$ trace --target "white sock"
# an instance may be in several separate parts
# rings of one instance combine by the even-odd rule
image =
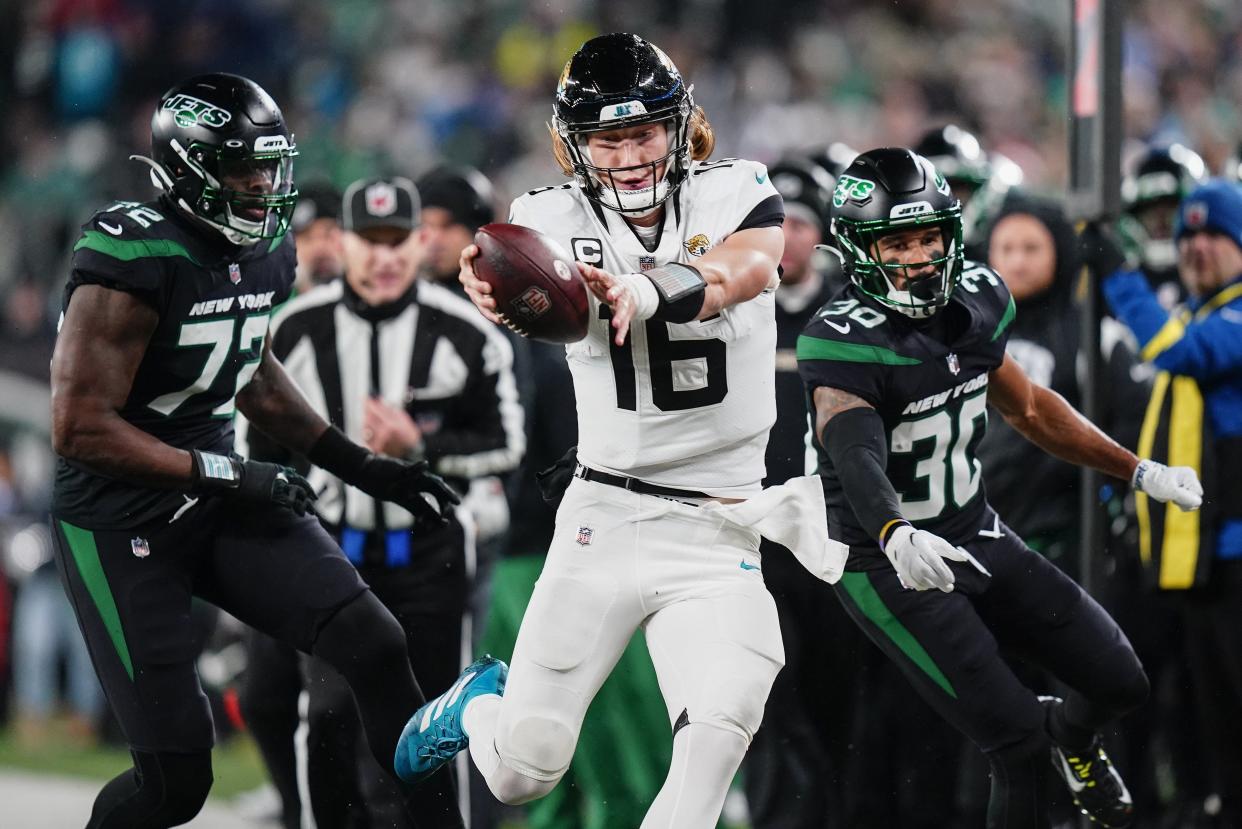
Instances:
[[[462,715],[462,728],[470,739],[469,751],[476,767],[485,779],[493,775],[500,762],[500,758],[495,749],[495,733],[502,698],[495,694],[483,694],[474,698],[466,705]]]
[[[691,723],[676,733],[668,777],[645,817],[640,829],[714,829],[721,813],[727,793],[747,748],[747,742],[740,734],[703,723]]]

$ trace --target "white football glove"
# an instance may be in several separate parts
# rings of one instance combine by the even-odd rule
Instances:
[[[883,548],[885,554],[893,565],[904,588],[922,591],[934,587],[948,593],[953,590],[955,577],[944,560],[967,561],[968,557],[965,553],[938,536],[926,531],[918,530],[907,524],[903,524],[892,531]]]
[[[1169,467],[1148,459],[1139,460],[1132,479],[1132,484],[1134,488],[1161,502],[1172,502],[1185,511],[1197,510],[1202,504],[1203,489],[1195,470],[1189,467]]]

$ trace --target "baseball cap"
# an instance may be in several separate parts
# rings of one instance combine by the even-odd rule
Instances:
[[[1222,179],[1213,179],[1190,192],[1179,204],[1175,226],[1175,239],[1179,240],[1189,233],[1206,229],[1215,230],[1227,236],[1242,249],[1242,186]]]
[[[342,196],[340,191],[331,184],[316,182],[299,187],[298,200],[291,219],[291,229],[296,233],[300,233],[317,220],[324,219],[339,220]]]
[[[473,168],[441,166],[423,175],[418,181],[417,187],[424,207],[435,207],[447,210],[455,223],[461,224],[473,231],[495,220],[493,191],[490,181],[481,173]]]
[[[372,228],[391,227],[407,230],[414,230],[420,222],[420,197],[412,182],[404,177],[372,178],[355,181],[346,188],[342,201],[342,225],[345,230],[357,232]]]

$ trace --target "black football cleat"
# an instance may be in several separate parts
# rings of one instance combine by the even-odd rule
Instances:
[[[1109,829],[1122,829],[1131,825],[1134,815],[1132,799],[1121,777],[1103,748],[1100,737],[1096,735],[1088,749],[1076,752],[1054,743],[1051,752],[1053,766],[1066,784],[1075,805],[1094,823]],[[1047,707],[1060,704],[1061,700],[1054,697],[1041,697],[1040,701]]]

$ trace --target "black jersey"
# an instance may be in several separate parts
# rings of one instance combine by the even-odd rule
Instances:
[[[813,317],[798,342],[799,371],[809,394],[822,385],[855,394],[878,410],[889,438],[887,476],[899,496],[903,517],[957,545],[974,538],[989,513],[976,449],[986,429],[988,373],[1000,366],[1015,305],[999,275],[983,264],[968,262],[948,305],[931,321],[914,321],[896,312],[887,312],[851,285],[844,287]],[[851,545],[875,545],[855,517],[824,446],[815,440],[833,537]]]
[[[290,296],[297,258],[291,235],[245,248],[235,248],[196,229],[166,201],[117,203],[91,217],[74,247],[70,278],[64,292],[62,310],[67,308],[76,287],[93,284],[131,293],[158,311],[159,319],[120,414],[130,424],[177,448],[229,452],[233,447],[234,397],[256,371],[273,309]],[[180,492],[144,487],[94,473],[64,458],[58,458],[53,504],[57,516],[90,529],[113,529],[134,525],[186,504],[186,497]]]

